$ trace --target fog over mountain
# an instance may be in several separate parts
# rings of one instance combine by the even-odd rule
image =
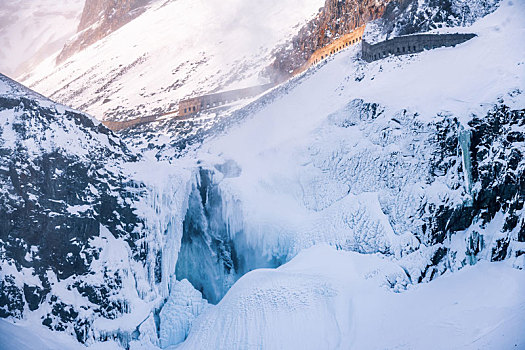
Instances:
[[[61,50],[66,42],[76,33],[85,0],[66,0],[62,1],[46,0],[10,0],[0,2],[0,72],[15,77],[28,72],[33,67],[52,54]]]

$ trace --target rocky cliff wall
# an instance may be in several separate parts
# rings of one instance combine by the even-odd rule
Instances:
[[[119,172],[122,166],[136,162],[138,158],[127,146],[108,130],[85,115],[50,101],[0,74],[0,192],[0,318],[25,318],[31,312],[38,310],[39,316],[32,319],[53,330],[65,331],[76,336],[79,342],[103,338],[93,327],[94,319],[113,320],[131,312],[133,298],[129,288],[147,275],[131,268],[142,264],[146,256],[144,221],[137,216],[134,205],[142,194],[138,183]]]
[[[471,0],[467,1],[453,0],[396,0],[390,2],[386,7],[379,24],[382,28],[382,33],[385,39],[397,36],[424,32],[438,28],[456,26],[469,26],[477,19],[495,10],[500,0]]]
[[[328,45],[315,51],[310,57],[307,62],[300,67],[296,69],[292,72],[292,76],[299,74],[307,69],[313,65],[318,63],[322,60],[338,52],[351,45],[354,45],[361,42],[363,33],[365,29],[365,24],[349,33],[342,36],[334,41]]]
[[[324,7],[320,11],[318,15],[301,29],[297,36],[293,38],[290,46],[281,49],[276,53],[275,60],[266,72],[274,80],[281,80],[283,76],[287,77],[295,70],[305,64],[316,51],[323,48],[342,36],[349,33],[365,24],[369,21],[378,18],[382,15],[386,5],[391,0],[327,0]]]

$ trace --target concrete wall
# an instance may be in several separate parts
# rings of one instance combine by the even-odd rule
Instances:
[[[179,116],[186,116],[195,114],[208,109],[238,100],[255,96],[273,87],[277,83],[270,83],[264,85],[212,94],[191,98],[180,101],[179,106]],[[356,44],[362,40],[362,36],[364,32],[365,24],[350,33],[342,36],[326,46],[314,52],[305,64],[292,72],[292,76],[299,74],[313,65],[351,45]]]
[[[400,55],[416,53],[426,50],[441,47],[450,47],[464,42],[476,36],[475,34],[418,34],[414,35],[410,35],[397,37],[372,45],[363,40],[362,46],[362,57],[365,61],[370,62],[392,55]]]
[[[209,109],[229,103],[239,100],[255,96],[262,93],[275,85],[272,83],[246,88],[233,90],[196,97],[180,101],[179,106],[179,116],[185,116],[195,114],[201,111]]]
[[[136,125],[143,124],[155,121],[157,118],[157,116],[146,116],[148,117],[144,117],[136,118],[131,120],[119,122],[115,121],[102,121],[102,124],[106,126],[109,130],[117,131],[125,129],[132,127]]]

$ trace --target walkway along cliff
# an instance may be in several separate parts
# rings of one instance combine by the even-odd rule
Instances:
[[[372,62],[393,55],[402,55],[418,53],[423,51],[440,47],[453,47],[466,41],[476,36],[475,34],[416,34],[397,37],[374,44],[370,44],[363,40],[365,24],[349,33],[338,38],[324,47],[315,51],[302,66],[292,71],[289,78],[293,77],[305,71],[312,66],[352,45],[362,42],[362,53],[361,58],[367,62]],[[277,81],[267,84],[199,96],[181,100],[177,111],[170,112],[158,115],[143,117],[121,122],[109,121],[103,121],[104,125],[114,131],[118,131],[142,124],[153,122],[162,117],[173,115],[176,118],[183,119],[190,118],[201,112],[208,110],[239,100],[254,97],[281,83],[283,81]]]
[[[240,89],[205,95],[179,101],[179,106],[178,115],[181,117],[198,113],[205,110],[243,99],[253,97],[262,93],[276,85],[275,83],[270,83],[261,85]]]
[[[243,99],[254,97],[281,83],[283,81],[276,81],[270,83],[246,88],[227,91],[199,96],[181,100],[177,111],[170,112],[158,115],[137,118],[126,121],[102,121],[105,126],[114,131],[118,131],[135,126],[152,122],[169,115],[174,115],[175,118],[183,119],[194,116],[201,112],[229,103]],[[293,71],[287,79],[297,75],[305,71],[312,66],[350,46],[361,42],[365,27],[364,25],[349,33],[338,38],[326,46],[314,52],[310,57],[307,62],[300,67]]]
[[[310,57],[305,64],[298,68],[293,71],[291,75],[292,77],[303,72],[312,66],[320,62],[330,56],[339,52],[344,49],[361,41],[365,29],[365,25],[362,26],[354,30],[347,34],[343,35],[324,47],[315,51]]]

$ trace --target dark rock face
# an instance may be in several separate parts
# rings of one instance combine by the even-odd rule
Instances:
[[[491,249],[489,256],[492,261],[498,261],[525,253],[509,249],[512,241],[525,241],[525,218],[520,212],[525,204],[525,159],[523,155],[524,149],[522,141],[525,137],[523,130],[525,123],[525,110],[512,110],[504,104],[496,105],[486,116],[476,116],[469,123],[471,135],[470,155],[472,160],[472,171],[473,187],[472,200],[466,202],[460,207],[441,206],[433,209],[434,216],[429,217],[424,226],[427,244],[441,244],[448,237],[456,232],[466,230],[476,224],[484,227],[493,221],[498,214],[504,218],[500,232],[494,236],[493,242],[487,242],[484,236],[473,230],[467,241],[467,255],[476,260],[477,254],[485,248]],[[437,174],[453,167],[458,160],[458,123],[452,119],[445,119],[437,125],[437,140],[440,151],[433,166]]]
[[[488,222],[494,218],[496,214],[501,211],[506,214],[503,229],[508,233],[517,228],[519,231],[517,237],[504,237],[498,241],[498,247],[493,251],[492,260],[497,261],[505,257],[505,253],[509,239],[517,239],[523,242],[525,219],[517,213],[522,210],[525,202],[525,170],[524,149],[522,143],[525,138],[525,134],[522,130],[525,125],[525,110],[512,110],[504,105],[493,110],[484,118],[475,118],[469,123],[473,130],[472,144],[473,164],[473,177],[479,184],[479,193],[474,203],[474,207],[483,222]]]
[[[54,330],[68,330],[76,335],[80,342],[87,339],[91,323],[95,317],[113,318],[127,311],[127,302],[118,294],[122,286],[121,270],[95,263],[99,259],[102,248],[93,241],[101,235],[101,228],[107,229],[114,238],[126,242],[134,259],[139,260],[145,257],[145,247],[137,244],[144,235],[141,220],[134,214],[133,203],[139,197],[131,192],[136,185],[118,171],[119,163],[136,161],[137,157],[102,125],[97,125],[87,116],[54,104],[48,100],[32,99],[31,91],[25,95],[0,96],[0,113],[8,119],[0,122],[0,317],[22,317],[26,312],[38,309],[44,303],[48,303],[50,311],[42,319],[43,324]],[[95,307],[89,310],[62,300],[65,296],[54,287],[63,282],[65,289],[87,298]],[[0,74],[0,83],[16,84]]]
[[[145,11],[145,7],[151,0],[86,0],[80,23],[78,29],[78,34],[76,38],[66,44],[57,59],[57,63],[62,62],[75,53],[82,50],[113,32],[141,14]]]
[[[426,0],[422,1],[414,0],[397,0],[389,3],[386,8],[381,20],[381,25],[387,38],[397,36],[429,31],[437,28],[453,26],[466,26],[472,24],[476,19],[494,11],[500,0],[476,0],[460,3],[452,0]]]

